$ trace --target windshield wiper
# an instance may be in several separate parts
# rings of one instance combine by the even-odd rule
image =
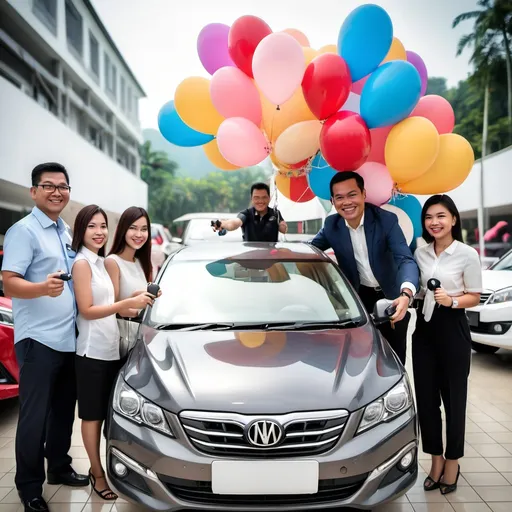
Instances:
[[[345,320],[347,321],[329,322],[297,322],[293,323],[274,326],[270,325],[268,326],[268,330],[303,330],[326,329],[345,329],[355,327],[353,328],[361,326],[361,321],[357,322],[353,320]]]
[[[227,330],[235,328],[235,324],[231,323],[205,323],[195,324],[189,323],[191,324],[158,324],[154,326],[155,329],[160,330],[192,331],[199,330]]]

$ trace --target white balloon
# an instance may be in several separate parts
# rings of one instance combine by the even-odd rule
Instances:
[[[403,232],[408,246],[412,243],[414,233],[414,228],[413,224],[411,220],[405,211],[393,205],[389,204],[384,204],[381,208],[385,210],[395,214],[398,218],[399,225]]]
[[[351,111],[360,114],[360,106],[361,96],[356,94],[352,92],[350,92],[349,96],[344,104],[341,109],[343,111]]]

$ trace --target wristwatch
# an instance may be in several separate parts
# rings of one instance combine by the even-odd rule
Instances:
[[[408,293],[404,291],[403,290],[400,294],[400,296],[404,296],[408,298],[409,300],[409,305],[410,307],[413,301],[413,297]]]
[[[459,304],[458,300],[457,299],[457,298],[452,297],[452,306],[450,307],[454,308],[458,308]]]

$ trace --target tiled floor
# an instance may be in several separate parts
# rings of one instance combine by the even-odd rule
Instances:
[[[380,508],[373,512],[512,512],[512,352],[502,351],[495,355],[473,354],[473,364],[471,373],[468,412],[466,457],[461,460],[462,475],[457,492],[444,497],[437,491],[423,493],[422,483],[429,468],[429,457],[421,453],[420,460],[420,473],[416,486],[405,496],[393,503]],[[0,403],[0,512],[19,512],[20,504],[14,485],[14,441],[17,412],[17,402]],[[90,492],[89,488],[75,490],[57,486],[45,486],[45,494],[52,512],[134,512],[141,509],[120,500],[114,505],[107,504]],[[89,466],[76,422],[71,454],[74,458],[74,466],[77,471],[86,473]]]

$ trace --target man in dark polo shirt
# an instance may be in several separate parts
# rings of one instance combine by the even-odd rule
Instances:
[[[240,212],[236,218],[221,221],[215,225],[214,230],[219,231],[224,229],[227,231],[233,231],[241,227],[244,241],[253,242],[277,242],[279,232],[286,233],[287,229],[287,225],[278,209],[269,208],[270,198],[270,189],[268,185],[264,183],[254,183],[251,188],[251,197],[252,207]]]

